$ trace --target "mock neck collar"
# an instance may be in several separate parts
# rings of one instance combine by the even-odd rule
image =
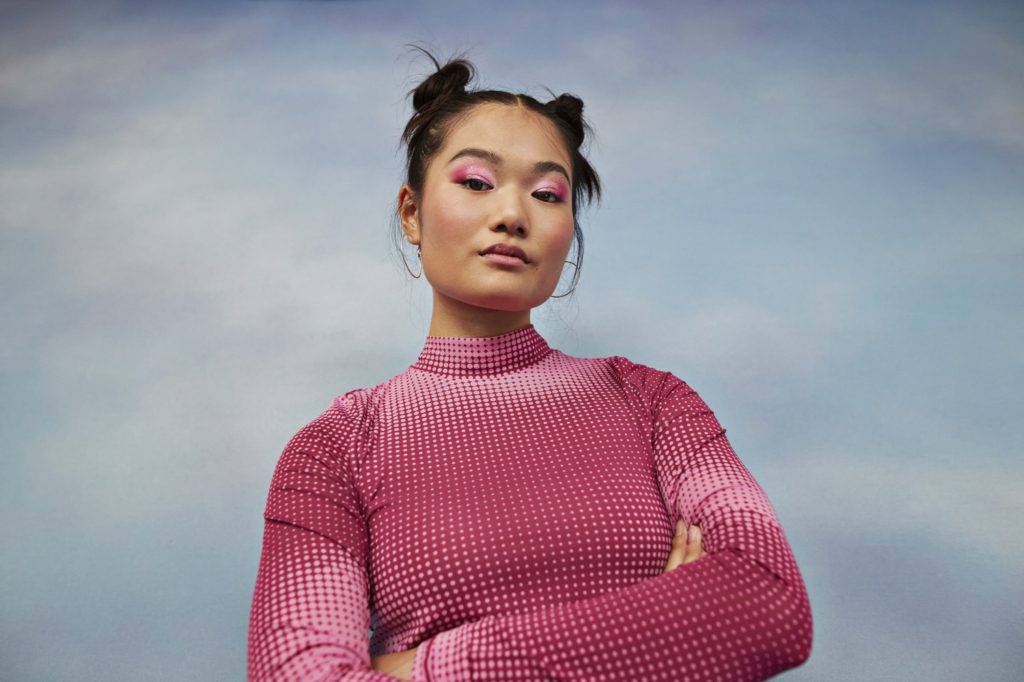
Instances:
[[[517,370],[535,363],[552,351],[543,337],[539,334],[532,323],[517,330],[493,337],[448,337],[428,335],[417,361],[412,367],[420,370],[449,375],[489,375]]]

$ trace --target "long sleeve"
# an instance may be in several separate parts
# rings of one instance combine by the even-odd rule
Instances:
[[[716,418],[694,391],[673,375],[615,357],[614,367],[649,431],[658,483],[671,516],[701,526],[707,556],[662,575],[599,596],[519,613],[485,617],[439,634],[418,649],[413,680],[663,680],[694,679],[761,680],[804,662],[811,652],[812,626],[810,606],[800,572],[769,500],[734,452]]]
[[[248,671],[249,680],[394,680],[371,669],[368,640],[369,622],[368,539],[352,471],[352,460],[360,455],[364,392],[343,395],[325,413],[299,431],[285,447],[272,478],[265,514],[263,546],[250,613]]]

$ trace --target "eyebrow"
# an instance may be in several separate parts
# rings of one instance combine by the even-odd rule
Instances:
[[[456,153],[449,161],[448,164],[459,158],[466,157],[476,157],[487,161],[495,165],[501,165],[503,161],[502,157],[491,151],[478,148],[465,148]],[[534,164],[534,171],[538,174],[543,174],[551,172],[555,172],[564,176],[567,182],[570,181],[569,173],[561,164],[551,161],[542,161]]]

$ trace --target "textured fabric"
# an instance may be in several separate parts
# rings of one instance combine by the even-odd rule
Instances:
[[[274,472],[266,507],[264,544],[252,605],[249,646],[249,679],[392,680],[370,669],[370,656],[416,648],[414,680],[760,680],[803,662],[811,652],[811,609],[798,568],[770,502],[731,448],[717,419],[693,390],[677,376],[617,357],[581,360],[554,349],[531,326],[490,338],[427,337],[416,364],[381,385],[346,392],[289,441]],[[707,556],[663,574],[678,518],[701,527]]]

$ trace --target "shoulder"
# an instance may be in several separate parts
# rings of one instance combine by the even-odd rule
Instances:
[[[613,356],[603,359],[609,366],[614,375],[628,391],[647,401],[660,401],[676,393],[694,393],[693,389],[683,380],[671,372],[655,368],[641,363],[635,362],[623,356]]]
[[[659,369],[618,356],[613,356],[605,359],[630,401],[655,420],[708,418],[715,419],[712,411],[694,389],[684,380],[672,372]]]
[[[285,448],[285,455],[302,453],[306,455],[322,456],[330,460],[346,459],[362,450],[373,419],[375,408],[382,390],[382,384],[374,387],[353,389],[334,397],[321,413],[301,427],[290,439]]]
[[[694,389],[685,381],[671,371],[664,370],[631,360],[623,356],[615,356],[584,358],[566,355],[560,351],[556,351],[562,362],[573,363],[581,368],[585,367],[587,372],[605,373],[628,394],[645,401],[656,401],[695,393]]]

